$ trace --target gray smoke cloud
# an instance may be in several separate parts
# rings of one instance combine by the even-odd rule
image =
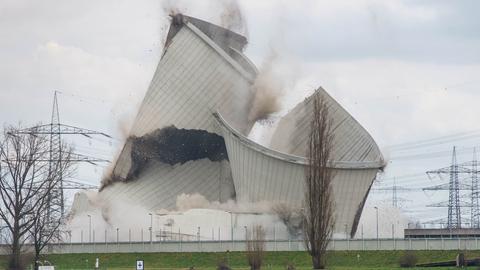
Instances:
[[[79,217],[86,217],[89,212],[99,216],[103,225],[99,224],[100,227],[105,226],[112,226],[135,227],[135,222],[131,221],[130,216],[126,217],[124,213],[135,213],[142,217],[146,216],[152,210],[137,204],[126,197],[117,197],[114,199],[106,199],[103,193],[89,191],[78,193],[77,195],[75,208],[71,215],[73,220]],[[188,194],[183,193],[177,196],[175,209],[168,210],[164,209],[156,211],[158,213],[167,214],[172,213],[185,212],[192,209],[205,209],[220,210],[230,212],[253,213],[275,213],[274,209],[277,203],[265,201],[243,203],[230,200],[222,203],[218,201],[210,201],[202,195],[198,193]],[[114,185],[125,185],[125,183],[117,183]]]
[[[169,15],[174,15],[187,12],[187,9],[185,5],[184,6],[184,1],[167,0],[163,0],[161,3],[161,7],[163,11],[164,14]]]
[[[378,211],[378,222],[379,238],[391,237],[393,235],[398,238],[404,238],[404,229],[407,228],[409,222],[412,222],[401,210],[386,203],[377,203]],[[372,205],[367,205],[363,211],[355,237],[358,238],[362,238],[362,231],[364,238],[376,238],[376,228],[377,224],[376,220],[376,211]]]
[[[127,197],[105,198],[103,193],[91,192],[83,192],[77,194],[75,209],[71,214],[66,227],[68,231],[72,232],[74,242],[80,242],[82,236],[85,243],[88,239],[90,226],[95,231],[96,235],[95,241],[103,241],[106,237],[107,241],[116,241],[116,229],[119,228],[120,239],[129,239],[131,233],[132,240],[148,240],[151,217],[170,216],[176,219],[189,215],[198,222],[205,224],[209,223],[209,218],[227,215],[228,219],[220,219],[218,224],[214,222],[211,226],[218,227],[223,227],[224,239],[230,237],[230,232],[225,228],[231,226],[229,213],[241,213],[247,217],[241,218],[246,225],[253,222],[261,216],[265,227],[272,227],[279,222],[272,210],[274,205],[270,202],[244,203],[237,203],[233,200],[222,203],[216,201],[210,202],[203,196],[197,193],[193,194],[182,194],[177,197],[175,209],[155,211],[132,201]],[[176,224],[177,228],[185,232],[197,228],[197,224],[193,225],[185,224]],[[238,229],[240,238],[243,231],[243,224]],[[196,213],[203,213],[201,218]],[[126,185],[123,183],[116,183],[116,185]],[[143,230],[143,238],[139,235]],[[248,213],[254,214],[248,218]],[[258,216],[258,213],[266,214]]]
[[[281,106],[280,101],[285,89],[285,83],[278,71],[275,67],[278,61],[278,54],[272,50],[269,56],[265,59],[260,68],[258,74],[252,87],[255,93],[249,113],[248,118],[251,121],[265,120],[274,113],[280,110]]]
[[[118,159],[129,136],[130,131],[133,125],[134,119],[134,114],[122,114],[117,123],[117,128],[120,134],[119,143],[120,147],[116,151],[109,165],[104,169],[102,178],[100,184],[100,190],[109,185],[120,180],[114,173],[114,169]],[[136,107],[135,112],[137,112],[140,106],[138,103],[135,107]]]
[[[210,201],[200,194],[195,193],[193,194],[182,194],[177,196],[176,203],[176,210],[180,212],[184,212],[191,209],[208,209],[221,210],[231,212],[239,212],[262,213],[272,213],[272,210],[275,205],[276,204],[268,201],[263,201],[248,203],[237,202],[233,200],[229,200],[223,203],[216,201]]]
[[[161,3],[161,9],[165,15],[170,15],[183,14],[206,20],[242,35],[248,38],[248,28],[246,19],[240,5],[237,0],[198,1],[186,0],[163,0]]]
[[[244,16],[239,4],[237,0],[225,0],[220,2],[221,3],[221,7],[222,12],[220,14],[221,26],[234,32],[238,33],[242,35],[248,39],[248,28],[245,16]]]
[[[114,200],[106,200],[101,193],[89,191],[76,194],[76,209],[72,212],[67,224],[67,230],[74,232],[74,237],[73,241],[80,241],[79,237],[83,231],[83,241],[87,241],[88,237],[88,228],[91,226],[97,234],[96,241],[102,240],[106,237],[108,241],[114,241],[116,237],[115,232],[116,228],[121,228],[120,236],[124,239],[128,237],[128,228],[137,232],[143,229],[148,228],[149,224],[149,210],[139,205],[132,203],[126,198],[118,198]],[[108,235],[103,234],[108,231]]]

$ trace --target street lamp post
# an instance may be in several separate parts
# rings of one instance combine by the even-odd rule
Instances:
[[[87,215],[89,219],[89,243],[91,243],[91,215]]]
[[[69,243],[72,244],[72,239],[71,230],[68,230],[66,231],[69,237]]]
[[[230,218],[231,232],[231,241],[233,241],[233,215],[231,211],[230,214]]]
[[[379,224],[378,211],[378,207],[376,206],[374,207],[376,211],[376,232],[377,244],[377,248],[378,250],[379,240]]]
[[[152,240],[153,236],[152,238],[153,234],[152,236],[153,230],[153,214],[151,213],[149,213],[150,217],[150,225],[149,229],[150,233],[150,241],[152,244]]]

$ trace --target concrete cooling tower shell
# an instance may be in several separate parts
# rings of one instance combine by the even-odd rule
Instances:
[[[104,184],[100,192],[102,200],[113,202],[117,200],[132,202],[153,211],[161,209],[174,209],[178,195],[198,193],[204,196],[207,200],[224,202],[230,199],[249,203],[262,201],[285,203],[293,207],[301,207],[304,196],[303,188],[306,148],[312,111],[312,95],[281,119],[273,137],[270,147],[264,147],[248,139],[247,135],[254,123],[248,120],[249,111],[255,94],[252,86],[257,74],[256,67],[241,53],[247,41],[244,37],[222,28],[191,17],[176,15],[172,20],[163,54],[135,120],[130,134],[116,163],[112,174]],[[336,172],[333,182],[333,189],[336,208],[336,232],[343,232],[346,224],[353,236],[356,230],[366,197],[378,170],[383,167],[383,158],[375,142],[365,129],[332,98],[322,88],[313,95],[321,95],[326,101],[333,120],[335,138],[332,165]],[[77,208],[85,208],[80,201]]]
[[[283,203],[298,208],[302,207],[304,196],[305,167],[307,163],[306,158],[283,153],[260,145],[252,141],[230,126],[218,112],[215,116],[224,136],[230,161],[235,189],[238,202],[253,202],[268,201],[274,203]],[[336,223],[335,232],[344,232],[346,225],[353,238],[356,231],[361,213],[368,193],[382,162],[356,161],[332,161],[335,172],[332,185],[336,217]],[[367,132],[359,136],[369,136]],[[309,105],[308,102],[302,105]]]
[[[313,111],[313,107],[312,103],[314,95],[318,95],[325,100],[330,115],[333,121],[332,126],[333,132],[335,136],[333,148],[332,159],[336,161],[347,162],[354,164],[372,164],[380,168],[383,164],[383,157],[376,143],[370,135],[345,109],[322,88],[316,90],[315,94],[309,97],[299,104],[285,116],[281,118],[271,139],[270,148],[274,149],[278,151],[298,156],[306,156],[308,136],[309,136],[311,116]]]
[[[254,94],[251,86],[256,76],[256,69],[241,52],[247,41],[244,37],[225,29],[191,17],[179,15],[173,17],[163,54],[134,122],[130,135],[119,157],[109,180],[102,188],[103,197],[114,199],[125,195],[129,197],[138,195],[138,201],[148,207],[170,209],[174,207],[176,198],[179,194],[198,192],[209,200],[224,201],[235,197],[226,150],[222,152],[223,140],[216,129],[212,112],[219,111],[227,118],[229,122],[244,134],[248,134],[254,123],[248,120],[248,113]]]
[[[140,136],[159,128],[174,125],[178,128],[193,129],[199,129],[214,133],[216,132],[211,115],[213,111],[221,111],[229,122],[244,134],[249,132],[253,124],[247,117],[253,95],[251,86],[256,75],[248,71],[230,55],[237,57],[242,54],[233,49],[228,53],[186,18],[181,27],[168,42],[133,125],[131,135]]]

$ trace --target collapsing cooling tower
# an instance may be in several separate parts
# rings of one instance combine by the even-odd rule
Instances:
[[[271,148],[264,147],[250,140],[246,136],[254,123],[248,120],[248,112],[252,105],[255,90],[252,86],[257,74],[256,68],[242,53],[247,42],[246,38],[228,30],[191,17],[174,15],[162,56],[135,120],[129,137],[119,157],[109,181],[105,182],[100,193],[105,200],[122,199],[129,200],[150,209],[174,209],[177,195],[199,193],[211,201],[223,201],[234,199],[240,202],[255,202],[260,201],[281,202],[300,208],[304,194],[303,186],[306,146],[312,107],[310,97],[296,107],[281,120],[272,140]],[[322,88],[315,93],[326,97],[334,122],[335,144],[332,163],[337,171],[333,183],[337,222],[336,231],[343,231],[345,223],[354,234],[366,196],[378,170],[383,166],[381,153],[370,135],[334,100]]]

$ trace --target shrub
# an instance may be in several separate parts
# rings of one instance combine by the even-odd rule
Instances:
[[[466,263],[465,257],[464,253],[459,253],[458,255],[457,253],[456,262],[456,266],[458,267],[462,267],[467,266]]]
[[[412,251],[406,251],[402,256],[399,261],[400,265],[400,267],[408,268],[409,267],[415,267],[418,261],[417,255]]]
[[[231,268],[230,268],[225,260],[222,260],[218,262],[217,265],[217,270],[231,270]]]
[[[287,263],[286,268],[286,270],[296,270],[296,269],[293,263]]]
[[[265,254],[265,231],[261,225],[256,225],[253,229],[247,236],[246,249],[246,253],[247,261],[249,265],[251,270],[260,270],[262,265]]]

